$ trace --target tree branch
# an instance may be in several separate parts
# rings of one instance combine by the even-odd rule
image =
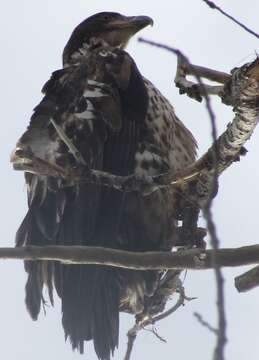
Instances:
[[[223,89],[223,85],[218,85],[214,86],[202,83],[201,85],[192,81],[186,79],[186,75],[192,75],[196,77],[203,78],[223,84],[231,79],[231,75],[221,72],[203,67],[191,64],[186,62],[182,56],[177,56],[177,68],[176,75],[174,80],[175,84],[179,89],[179,94],[186,94],[190,97],[200,102],[202,101],[202,97],[209,95],[214,95],[221,96]]]
[[[235,285],[236,289],[240,292],[245,292],[259,286],[259,266],[256,266],[256,267],[240,275],[235,278]]]
[[[154,326],[157,322],[162,320],[177,311],[180,307],[184,305],[185,301],[185,300],[190,301],[196,298],[190,298],[185,295],[185,291],[179,278],[179,281],[177,289],[179,293],[179,297],[177,301],[174,306],[173,306],[169,309],[163,312],[163,313],[153,317],[148,316],[143,318],[139,321],[137,320],[134,326],[129,330],[127,334],[128,338],[127,350],[125,355],[124,360],[130,360],[130,358],[132,353],[134,342],[135,344],[136,337],[139,331],[143,330],[146,326],[150,325]],[[165,342],[166,341],[162,338],[153,330],[152,332],[161,340]]]
[[[207,223],[209,233],[211,238],[212,252],[212,262],[215,274],[217,294],[216,303],[218,315],[217,341],[214,353],[213,360],[224,360],[224,353],[225,345],[227,340],[226,333],[226,319],[225,312],[224,289],[224,280],[217,254],[219,249],[220,245],[219,239],[217,235],[215,225],[212,219],[211,206],[211,199],[207,205],[204,209],[203,213]]]
[[[203,318],[201,314],[197,312],[194,312],[193,314],[194,316],[201,325],[206,328],[211,332],[218,336],[218,329],[215,328],[205,320]]]
[[[94,264],[112,266],[137,270],[147,270],[184,269],[201,270],[213,268],[213,250],[193,249],[174,252],[130,252],[121,250],[98,247],[78,246],[45,246],[41,247],[35,246],[27,246],[16,248],[0,248],[0,259],[40,260],[51,261],[59,261],[68,264]],[[259,263],[259,245],[253,245],[233,249],[227,248],[215,251],[215,256],[220,267],[234,267]]]
[[[258,39],[259,39],[259,35],[255,32],[239,21],[232,16],[227,13],[218,6],[213,2],[208,0],[201,0],[204,2],[212,9],[215,9],[238,25],[243,29],[254,36]]]

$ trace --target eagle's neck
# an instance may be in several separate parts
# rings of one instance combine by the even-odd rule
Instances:
[[[68,61],[64,63],[64,67],[66,67],[79,64],[83,60],[87,59],[93,50],[98,48],[99,47],[109,47],[109,44],[104,40],[100,38],[95,37],[91,37],[90,39],[82,43],[81,47],[79,48],[70,55],[69,61]]]
[[[117,48],[120,49],[125,49],[129,41],[129,39],[123,42],[119,43],[113,43],[112,39],[106,40],[102,38],[104,37],[91,37],[91,38],[84,42],[82,44],[79,48],[70,55],[69,59],[65,62],[63,66],[66,67],[73,65],[77,65],[81,63],[82,61],[87,59],[91,53],[91,52],[99,47],[107,47],[115,49]]]

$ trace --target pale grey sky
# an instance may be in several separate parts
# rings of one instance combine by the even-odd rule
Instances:
[[[121,12],[128,15],[150,15],[155,21],[154,27],[145,29],[142,36],[180,48],[194,63],[226,71],[253,59],[258,48],[258,41],[225,18],[209,8],[200,0],[166,0],[162,1],[136,0],[120,2],[116,0],[103,1],[99,0],[47,0],[43,1],[21,0],[10,0],[1,6],[1,95],[2,103],[1,160],[0,164],[1,182],[1,225],[0,232],[1,246],[13,246],[15,232],[26,212],[26,193],[22,174],[14,172],[9,163],[9,155],[19,137],[26,128],[33,108],[41,98],[40,89],[52,72],[60,67],[62,49],[74,27],[82,20],[95,12],[107,10]],[[38,322],[34,322],[29,318],[24,305],[24,293],[25,275],[21,261],[1,261],[0,266],[1,295],[0,300],[0,355],[2,359],[51,360],[62,358],[61,360],[96,359],[91,345],[87,346],[86,354],[82,356],[72,352],[69,344],[65,344],[60,318],[60,305],[57,298],[55,309],[48,308],[46,317],[42,314]],[[143,332],[137,339],[132,359],[166,360],[211,359],[215,340],[213,335],[199,325],[192,315],[195,310],[199,312],[214,326],[216,319],[214,307],[215,300],[214,277],[212,271],[200,272],[188,271],[185,283],[187,295],[199,297],[158,325],[159,334],[167,339],[167,344],[161,343],[151,333]],[[235,247],[258,242],[259,182],[258,158],[259,144],[256,132],[247,145],[248,154],[241,162],[234,164],[221,179],[219,193],[214,205],[214,215],[222,247]],[[173,54],[138,43],[135,37],[128,49],[144,75],[156,84],[175,106],[177,114],[192,131],[197,138],[201,153],[209,146],[211,140],[209,119],[203,106],[178,93],[173,84],[176,63]],[[233,278],[246,269],[224,270],[226,290],[226,302],[228,330],[227,360],[256,360],[259,356],[259,316],[258,305],[259,289],[241,295],[237,293],[233,285]],[[258,32],[259,1],[253,0],[243,2],[227,0],[216,2]],[[223,130],[234,114],[217,100],[213,104],[219,132]],[[122,359],[126,345],[126,332],[133,322],[133,317],[121,316],[120,347],[114,356],[116,360]]]

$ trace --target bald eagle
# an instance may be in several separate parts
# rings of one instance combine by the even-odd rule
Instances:
[[[12,160],[15,167],[30,161],[26,157],[26,151],[30,151],[39,158],[64,169],[79,166],[83,166],[123,176],[135,173],[141,176],[159,174],[169,170],[176,171],[194,161],[196,149],[195,139],[175,115],[173,107],[155,87],[141,75],[133,59],[124,49],[132,35],[153,22],[148,16],[127,17],[117,13],[103,12],[90,17],[76,27],[64,49],[63,56],[63,68],[54,72],[43,88],[44,97],[34,110],[29,126],[18,142]],[[174,198],[169,190],[161,189],[150,194],[143,194],[139,192],[124,193],[95,184],[80,184],[37,174],[33,169],[24,173],[28,190],[28,211],[17,233],[15,246],[38,245],[81,245],[107,247],[135,251],[170,251],[172,246],[170,240],[175,229],[175,215]],[[124,311],[133,314],[141,314],[145,309],[146,300],[154,294],[161,274],[156,271],[137,271],[94,265],[67,265],[56,262],[36,261],[25,261],[25,269],[28,274],[26,286],[26,306],[32,318],[36,321],[44,300],[42,293],[43,285],[47,287],[52,306],[54,287],[62,302],[62,321],[66,338],[70,339],[73,348],[83,353],[85,341],[93,340],[96,353],[101,360],[108,360],[118,345],[119,325],[119,312]]]

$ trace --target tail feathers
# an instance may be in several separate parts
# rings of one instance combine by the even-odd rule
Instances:
[[[23,246],[28,245],[28,229],[30,226],[30,215],[29,211],[28,211],[19,228],[17,231],[16,235],[15,240],[16,247],[20,247]]]
[[[37,320],[40,311],[42,298],[43,281],[42,280],[39,273],[39,264],[34,262],[31,262],[26,264],[28,275],[28,277],[27,282],[25,287],[26,293],[25,300],[26,306],[33,320]]]
[[[106,267],[61,265],[64,267],[63,278],[63,287],[61,296],[62,300],[62,308],[63,316],[62,320],[66,338],[70,339],[73,349],[77,349],[80,353],[84,353],[84,341],[93,340],[96,353],[99,359],[104,360],[109,360],[115,349],[118,345],[119,325],[119,298],[118,287],[114,270]]]
[[[28,279],[26,285],[26,295],[25,300],[28,311],[35,321],[38,317],[41,307],[45,302],[42,292],[44,284],[48,287],[50,301],[53,305],[53,283],[62,303],[62,320],[66,338],[70,340],[72,347],[82,353],[84,352],[84,341],[93,340],[95,350],[100,360],[109,360],[118,344],[119,322],[119,291],[118,276],[115,269],[91,265],[66,265],[55,262],[35,261],[25,261],[25,269],[28,274]],[[68,244],[72,243],[79,244],[85,235],[92,232],[90,225],[86,225],[88,232],[82,225],[84,214],[80,205],[80,211],[73,211],[74,207],[66,207],[62,220],[58,221],[58,217],[53,217],[51,212],[45,224],[42,220],[48,210],[47,204],[41,203],[38,207],[34,196],[29,210],[17,233],[16,240],[16,246],[37,245],[42,246],[52,244],[51,239],[55,239],[56,243]],[[52,205],[51,194],[46,197],[48,204]],[[74,222],[75,218],[74,212],[80,219]],[[73,202],[77,207],[81,204]]]
[[[100,284],[95,295],[96,303],[94,307],[93,332],[92,334],[94,342],[95,351],[100,359],[105,360],[110,358],[110,353],[113,353],[118,344],[119,332],[119,300],[118,285],[115,283],[114,274],[112,270],[111,269],[102,269],[103,274],[99,274],[97,281],[100,281]]]
[[[100,360],[109,360],[111,355],[118,346],[119,330],[119,290],[116,278],[115,270],[106,267],[69,265],[55,264],[55,268],[54,276],[59,278],[54,284],[59,284],[59,293],[62,303],[62,321],[65,334],[65,338],[70,340],[73,349],[78,351],[84,354],[84,341],[93,340],[95,350],[97,355]],[[28,274],[28,279],[26,285],[26,293],[25,302],[28,310],[33,320],[37,320],[41,307],[45,302],[42,293],[44,283],[48,286],[50,300],[53,306],[52,272],[54,265],[43,261],[32,261],[26,263],[25,267]]]
[[[53,286],[52,282],[53,274],[53,263],[44,261],[24,261],[25,270],[28,274],[28,277],[25,288],[25,301],[27,309],[33,320],[37,320],[42,304],[44,305],[45,301],[42,293],[43,289],[43,285],[45,284],[48,290],[49,299],[51,304],[54,305],[53,292]],[[19,228],[16,235],[16,245],[17,247],[29,245],[46,245],[46,240],[39,229],[32,215],[30,209],[27,214]],[[34,242],[31,240],[34,239]]]
[[[53,292],[52,278],[52,274],[53,264],[43,261],[29,261],[25,263],[25,269],[28,274],[28,277],[25,288],[25,303],[28,310],[33,320],[37,320],[39,313],[41,309],[41,305],[46,303],[42,293],[44,283],[47,287],[50,302],[53,307],[54,303]]]

